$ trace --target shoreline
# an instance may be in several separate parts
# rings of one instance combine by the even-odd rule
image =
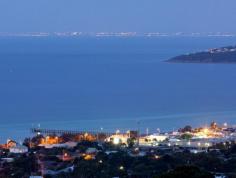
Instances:
[[[12,123],[6,124],[2,124],[0,127],[3,133],[0,138],[0,143],[4,142],[9,138],[23,141],[24,137],[30,136],[29,133],[30,128],[35,127],[40,123],[41,127],[43,128],[68,129],[79,130],[83,129],[97,131],[102,127],[106,131],[110,132],[119,129],[123,131],[131,129],[135,129],[138,127],[137,122],[138,120],[140,123],[141,131],[145,133],[146,129],[149,128],[150,132],[155,132],[157,128],[161,129],[162,131],[166,131],[175,130],[183,125],[191,124],[195,127],[198,127],[210,122],[210,121],[214,120],[219,123],[223,123],[226,122],[230,124],[235,124],[236,111],[232,110],[227,110],[229,111],[209,112],[189,113],[185,113],[167,114],[155,116],[131,117],[128,118],[124,117],[123,118],[107,119],[90,119],[79,120],[73,119],[70,121],[62,121],[64,120],[59,121],[53,120],[45,122],[38,122],[38,124],[30,124],[29,122],[19,123],[17,127]],[[95,121],[98,125],[92,125]]]

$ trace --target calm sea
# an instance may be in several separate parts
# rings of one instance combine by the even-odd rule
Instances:
[[[195,126],[204,126],[213,120],[222,123],[227,122],[231,124],[236,124],[236,65],[232,64],[170,64],[161,62],[176,55],[199,51],[214,47],[235,45],[236,37],[195,37],[124,38],[85,38],[20,37],[10,38],[0,37],[0,142],[4,142],[6,138],[22,139],[26,136],[30,135],[29,128],[36,127],[58,129],[88,130],[99,131],[101,127],[105,131],[136,129],[139,121],[142,132],[147,128],[154,133],[158,127],[162,130],[174,130],[187,124]]]

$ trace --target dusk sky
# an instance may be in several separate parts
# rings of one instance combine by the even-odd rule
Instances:
[[[99,32],[103,31],[110,32],[130,31],[143,32],[215,32],[229,32],[236,33],[236,20],[235,16],[236,0],[0,0],[0,32],[37,32],[41,31],[45,32],[66,31]]]

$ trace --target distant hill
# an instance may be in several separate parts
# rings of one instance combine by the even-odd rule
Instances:
[[[190,54],[182,55],[172,58],[164,62],[175,63],[236,63],[236,46],[227,46],[229,47],[216,48],[210,49],[207,51],[199,52]]]

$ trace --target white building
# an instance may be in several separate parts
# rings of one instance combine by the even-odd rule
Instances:
[[[167,135],[151,134],[153,135],[143,136],[145,137],[140,137],[139,142],[140,145],[143,146],[151,146],[157,144],[158,142],[162,142],[166,140],[169,136]]]
[[[4,162],[10,163],[14,161],[14,158],[2,158],[0,159]]]
[[[96,148],[90,147],[86,150],[87,155],[88,154],[96,154],[98,151]]]
[[[10,149],[10,153],[27,153],[28,151],[28,147],[21,145],[17,145],[11,148]]]
[[[76,142],[67,142],[65,143],[51,144],[41,144],[38,146],[44,147],[48,149],[55,148],[72,148],[76,147],[78,143]]]
[[[128,134],[115,134],[111,136],[105,139],[107,140],[104,141],[108,142],[112,142],[112,143],[117,145],[118,144],[127,144],[128,139],[130,138]]]

